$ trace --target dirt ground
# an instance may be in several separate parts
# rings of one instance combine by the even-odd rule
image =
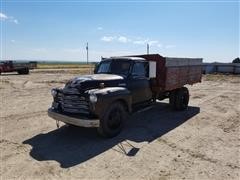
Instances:
[[[0,176],[2,180],[9,179],[201,179],[240,179],[240,173],[240,97],[240,76],[209,75],[203,77],[203,82],[189,87],[191,95],[189,110],[182,112],[175,112],[169,109],[168,101],[159,102],[156,106],[149,110],[135,114],[129,120],[124,130],[118,137],[111,139],[105,139],[98,136],[95,129],[71,128],[61,124],[61,128],[57,129],[55,121],[47,116],[47,110],[52,100],[50,93],[51,88],[61,86],[69,79],[75,75],[66,71],[62,72],[41,71],[33,72],[29,75],[21,75],[9,74],[1,75],[0,92],[1,101],[0,108],[0,123],[1,133],[0,140],[1,162]]]

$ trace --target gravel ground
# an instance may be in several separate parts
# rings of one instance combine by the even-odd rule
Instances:
[[[191,96],[189,110],[182,112],[174,112],[169,109],[168,101],[158,102],[156,106],[149,110],[135,114],[130,118],[124,130],[118,137],[111,139],[105,139],[98,136],[95,129],[73,128],[68,127],[63,124],[57,130],[55,122],[47,116],[47,110],[51,103],[50,89],[57,86],[61,87],[69,79],[75,76],[73,72],[69,73],[67,71],[61,72],[55,71],[33,72],[29,75],[21,75],[9,74],[1,75],[0,92],[1,101],[0,108],[0,122],[1,134],[0,138],[1,166],[0,173],[1,179],[111,179],[225,179],[240,179],[240,140],[240,76],[209,75],[203,77],[203,82],[189,87]]]

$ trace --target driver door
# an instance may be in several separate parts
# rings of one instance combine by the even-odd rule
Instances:
[[[148,63],[146,62],[138,61],[133,64],[131,75],[129,76],[128,87],[132,94],[132,100],[133,104],[136,104],[144,102],[150,100],[152,97],[152,92],[150,87],[150,83],[148,75]]]

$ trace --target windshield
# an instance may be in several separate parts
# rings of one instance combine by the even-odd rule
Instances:
[[[110,60],[108,61],[102,61],[99,65],[97,72],[98,73],[104,73],[113,74],[124,75],[124,76],[128,75],[130,67],[130,65],[131,65],[129,61],[121,60]]]
[[[110,69],[110,63],[112,62],[108,61],[104,61],[106,62],[99,63],[101,64],[99,65],[97,73],[108,73]]]

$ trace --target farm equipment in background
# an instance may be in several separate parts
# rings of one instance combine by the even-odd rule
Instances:
[[[29,70],[32,69],[36,68],[37,62],[26,62],[28,63],[22,62],[5,61],[1,61],[0,64],[0,74],[2,73],[13,72],[17,72],[19,74],[29,74]]]

